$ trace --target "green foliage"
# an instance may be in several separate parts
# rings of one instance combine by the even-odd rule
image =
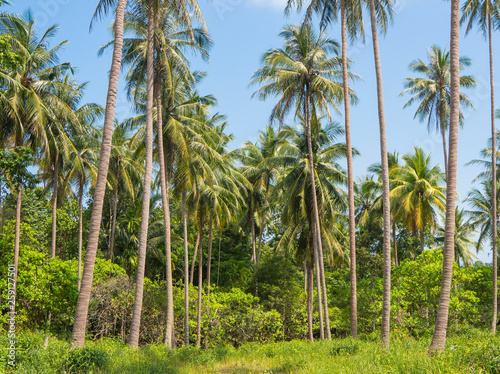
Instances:
[[[12,51],[11,42],[12,37],[8,34],[0,35],[0,69],[5,71],[9,71],[14,70],[20,67],[21,61],[21,57]],[[0,6],[5,2],[0,1]]]
[[[17,147],[12,151],[6,151],[0,148],[0,181],[8,186],[12,191],[16,191],[21,188],[25,188],[34,186],[39,181],[27,168],[33,164],[34,159],[30,150],[24,147]],[[11,192],[14,194],[17,192]]]
[[[105,370],[109,363],[109,356],[105,351],[98,347],[82,347],[70,350],[66,360],[65,367],[69,373],[87,373],[96,370]]]

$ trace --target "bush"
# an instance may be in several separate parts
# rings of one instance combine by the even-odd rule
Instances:
[[[67,357],[64,367],[67,370],[71,373],[87,373],[94,370],[98,369],[103,370],[108,366],[109,361],[109,357],[107,353],[100,348],[96,347],[83,347],[81,348],[75,348],[70,351]]]

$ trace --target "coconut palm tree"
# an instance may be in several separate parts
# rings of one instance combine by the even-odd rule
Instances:
[[[433,227],[436,221],[438,211],[445,211],[445,206],[444,202],[445,198],[444,194],[445,188],[441,185],[444,181],[444,175],[440,170],[438,166],[432,166],[430,155],[425,155],[421,148],[415,148],[414,153],[402,156],[405,163],[406,164],[398,169],[398,179],[394,181],[394,186],[391,190],[391,197],[399,202],[400,210],[404,217],[404,225],[414,233],[419,232],[420,236],[421,251],[424,251],[424,230],[427,225]]]
[[[420,59],[415,61],[410,64],[409,69],[413,72],[421,74],[425,77],[410,78],[406,78],[405,89],[399,96],[407,94],[411,95],[410,99],[405,103],[404,108],[408,107],[415,103],[420,103],[413,118],[417,118],[421,121],[427,121],[427,126],[429,133],[434,126],[436,130],[441,133],[443,145],[445,172],[446,172],[448,160],[447,161],[446,131],[448,127],[450,111],[450,54],[446,49],[442,49],[436,45],[432,45],[428,52],[429,62],[427,63]],[[471,75],[460,76],[460,87],[469,88],[475,87],[476,83],[475,79]],[[473,104],[465,94],[460,93],[460,101],[463,107],[469,107],[473,108]],[[460,71],[470,66],[472,62],[468,57],[462,56],[460,59]],[[463,115],[460,111],[460,120],[463,124]]]
[[[338,46],[333,40],[327,39],[323,34],[316,36],[309,21],[305,21],[302,25],[286,26],[280,34],[285,41],[285,49],[271,49],[263,57],[264,66],[255,72],[251,84],[264,85],[254,94],[263,100],[271,96],[281,97],[271,113],[271,119],[279,119],[281,123],[285,116],[292,111],[303,117],[308,136],[310,177],[312,178],[313,223],[315,232],[312,238],[313,242],[313,248],[316,248],[319,256],[325,316],[328,338],[331,339],[324,274],[323,255],[317,198],[316,194],[312,144],[310,132],[311,117],[318,111],[329,115],[329,108],[337,109],[337,104],[343,100],[344,94],[341,84],[336,81],[340,76],[341,61],[338,57],[328,58],[328,53],[338,53]],[[312,340],[312,329],[310,328],[308,337]],[[348,96],[353,97],[352,93],[348,92]]]
[[[467,23],[466,34],[477,24],[484,36],[488,35],[489,49],[490,75],[491,105],[491,122],[492,144],[492,149],[496,149],[495,111],[494,88],[493,51],[492,33],[493,29],[500,29],[500,2],[488,0],[466,0],[462,7],[462,16],[460,22]],[[493,267],[492,284],[493,282],[492,312],[491,331],[496,331],[498,309],[497,262],[497,232],[493,231],[492,239]],[[492,209],[491,211],[492,217],[496,217],[497,205],[496,193],[497,195],[496,179],[492,178]],[[496,164],[495,155],[492,155],[492,175],[496,175]]]
[[[332,253],[342,253],[342,249],[335,237],[336,232],[334,224],[341,211],[345,210],[345,196],[339,185],[345,185],[346,179],[344,172],[337,163],[340,158],[345,157],[346,149],[344,144],[334,144],[333,141],[344,132],[335,123],[323,130],[318,121],[313,120],[311,129],[314,158],[313,163],[316,183],[313,187],[310,174],[307,134],[305,127],[302,131],[286,127],[282,130],[284,142],[280,146],[280,156],[273,160],[274,163],[284,168],[271,196],[272,200],[282,201],[282,223],[286,228],[278,244],[278,250],[292,247],[297,243],[298,256],[306,265],[308,304],[309,340],[312,335],[313,287],[313,270],[315,266],[315,256],[322,256],[315,251],[314,242],[315,229],[312,191],[315,187],[317,191],[321,221],[321,241],[333,257]],[[318,287],[318,294],[322,292],[321,278]],[[320,303],[317,309],[323,308]]]
[[[445,236],[443,254],[443,272],[441,290],[434,334],[429,350],[432,353],[437,350],[442,352],[445,348],[449,309],[454,251],[455,215],[456,186],[457,180],[458,136],[458,130],[460,118],[460,70],[459,49],[460,29],[459,25],[460,21],[460,0],[451,0],[450,52],[450,108],[449,131],[449,147],[448,168],[446,173],[447,183],[446,205],[445,228]]]
[[[85,340],[86,324],[91,291],[93,275],[98,244],[103,205],[104,201],[111,149],[114,117],[118,82],[121,65],[123,41],[123,20],[128,0],[100,0],[94,15],[94,19],[102,17],[111,9],[115,9],[114,42],[113,54],[110,72],[103,129],[102,142],[97,175],[89,232],[81,286],[75,311],[75,316],[70,347],[83,346]]]

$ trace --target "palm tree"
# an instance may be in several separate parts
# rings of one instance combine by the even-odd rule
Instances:
[[[449,131],[449,147],[448,168],[446,173],[447,183],[446,205],[445,228],[445,235],[443,255],[443,270],[441,290],[434,334],[429,350],[432,353],[437,350],[442,352],[445,348],[448,320],[454,250],[456,185],[457,181],[458,134],[458,130],[460,117],[460,71],[459,48],[460,30],[459,23],[460,0],[452,0],[451,5],[450,50],[450,108]]]
[[[70,347],[83,346],[85,339],[86,325],[96,254],[98,245],[101,219],[106,188],[112,140],[113,128],[118,81],[121,65],[123,41],[123,21],[128,0],[100,0],[93,19],[100,17],[116,5],[116,11],[114,27],[114,39],[115,37],[106,103],[101,149],[90,224],[82,281],[75,312],[75,316]]]
[[[297,243],[298,256],[306,265],[307,290],[308,298],[308,326],[309,340],[312,335],[313,287],[313,270],[315,266],[315,256],[321,257],[314,249],[314,236],[316,232],[314,221],[313,192],[312,180],[310,174],[307,134],[306,130],[300,131],[285,127],[282,134],[284,141],[280,147],[280,155],[272,162],[284,168],[271,196],[272,200],[282,201],[282,223],[286,228],[278,244],[278,250],[292,247]],[[346,152],[345,144],[334,144],[333,140],[344,132],[335,124],[323,129],[315,119],[312,123],[312,141],[314,153],[314,169],[317,194],[322,218],[320,223],[323,228],[320,239],[328,249],[332,258],[334,253],[342,253],[343,249],[335,238],[337,233],[334,227],[334,223],[339,216],[338,212],[345,209],[345,197],[338,185],[345,185],[346,179],[344,172],[337,162]],[[322,293],[322,284],[321,279],[318,286],[318,294]],[[320,303],[317,309],[323,308]]]
[[[338,57],[328,58],[328,52],[338,53],[338,46],[336,42],[326,38],[323,34],[316,36],[312,29],[310,22],[305,21],[302,25],[288,26],[284,28],[280,35],[285,41],[285,49],[271,49],[264,56],[264,67],[255,72],[251,84],[264,84],[256,93],[260,99],[265,99],[270,96],[281,96],[278,104],[274,107],[271,118],[279,118],[281,123],[286,114],[293,110],[295,105],[295,113],[303,116],[308,140],[309,154],[309,164],[312,187],[312,196],[314,217],[313,252],[317,250],[319,256],[325,317],[328,339],[331,339],[328,311],[328,305],[324,275],[323,255],[317,198],[316,193],[311,134],[311,119],[317,110],[329,114],[329,107],[337,108],[337,103],[341,102],[344,95],[340,84],[334,80],[340,76],[340,62]],[[313,340],[311,326],[309,332],[309,339]],[[346,95],[352,96],[348,90]]]
[[[448,51],[442,49],[436,45],[432,45],[428,52],[429,60],[429,64],[419,59],[411,63],[409,69],[413,72],[421,74],[425,77],[411,78],[406,78],[405,89],[400,95],[408,94],[412,95],[409,100],[405,103],[404,108],[405,108],[419,101],[420,103],[415,113],[414,118],[418,117],[420,121],[426,121],[429,133],[433,126],[441,133],[443,145],[445,172],[446,172],[448,162],[447,158],[446,133],[448,127],[450,111],[450,55]],[[460,86],[466,88],[475,87],[476,83],[475,79],[471,75],[460,76]],[[473,108],[473,104],[465,94],[460,93],[460,101],[463,106]],[[460,71],[471,65],[471,60],[463,55],[460,59]],[[460,111],[460,121],[463,122],[463,116]]]
[[[414,153],[402,156],[406,164],[398,169],[398,180],[394,180],[394,186],[391,191],[391,197],[398,201],[400,209],[404,216],[404,222],[407,227],[415,233],[419,230],[420,234],[421,251],[424,251],[424,232],[426,225],[434,226],[437,218],[437,210],[445,211],[444,196],[445,188],[441,185],[444,180],[444,175],[440,170],[438,166],[432,166],[431,161],[430,154],[426,156],[421,148],[415,148]]]
[[[489,49],[490,75],[491,103],[491,122],[492,144],[492,149],[496,149],[495,111],[494,88],[493,52],[492,33],[492,28],[496,29],[500,28],[500,2],[488,0],[466,0],[462,7],[462,16],[460,22],[463,23],[467,22],[466,35],[473,27],[476,23],[485,37],[488,33]],[[493,231],[492,239],[493,267],[492,284],[493,282],[492,312],[491,331],[496,332],[498,308],[497,264],[497,232]],[[496,178],[492,178],[492,209],[491,211],[492,217],[496,217],[497,207],[496,194],[497,196]],[[492,175],[496,175],[496,164],[495,155],[492,155]]]
[[[470,217],[467,221],[464,216],[471,214],[463,209],[459,211],[457,206],[456,210],[455,239],[455,251],[454,258],[458,265],[460,265],[460,259],[464,266],[468,267],[473,265],[474,259],[478,258],[468,249],[472,247],[476,247],[476,252],[482,251],[482,247],[478,241],[476,244],[475,236],[476,232],[475,228],[476,224],[474,217]],[[444,243],[444,236],[445,232],[444,227],[440,226],[437,230],[436,242],[440,243]]]
[[[493,235],[492,222],[498,222],[498,214],[496,220],[492,220],[491,212],[492,208],[491,206],[492,184],[490,180],[481,182],[482,189],[475,188],[470,191],[466,199],[466,200],[472,208],[466,212],[470,217],[475,227],[479,227],[479,236],[476,241],[476,251],[479,251],[482,246],[484,246],[485,242],[490,241]],[[497,196],[497,203],[498,201],[498,194]]]

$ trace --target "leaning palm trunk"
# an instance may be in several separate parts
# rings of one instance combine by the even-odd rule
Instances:
[[[374,0],[370,0],[370,14],[375,65],[377,85],[378,111],[379,119],[380,138],[381,160],[382,179],[383,189],[383,255],[384,259],[383,272],[384,276],[383,285],[383,298],[382,321],[381,337],[383,346],[388,348],[390,343],[390,313],[391,279],[391,248],[390,237],[391,231],[390,208],[390,200],[389,195],[390,191],[389,180],[389,172],[387,150],[385,120],[383,94],[383,87],[381,65],[380,59],[375,8]]]
[[[123,23],[125,10],[127,6],[127,0],[118,0],[116,11],[116,18],[114,26],[114,42],[112,62],[110,71],[102,141],[94,198],[89,230],[89,236],[86,253],[81,287],[76,307],[75,316],[71,341],[71,347],[84,345],[85,340],[85,334],[87,317],[90,298],[93,275],[98,244],[103,204],[105,194],[111,147],[115,109],[117,89],[122,57],[123,39]]]
[[[451,74],[450,87],[450,115],[449,138],[449,151],[447,181],[446,212],[445,227],[445,239],[443,253],[443,269],[441,289],[438,309],[434,334],[429,350],[431,354],[435,351],[443,351],[445,347],[447,332],[452,275],[454,252],[455,218],[455,210],[457,170],[458,130],[459,122],[460,88],[459,41],[460,34],[459,21],[459,12],[460,0],[451,0],[451,7],[450,59],[450,70]]]
[[[342,61],[343,81],[345,121],[346,150],[347,156],[348,186],[349,232],[350,266],[350,279],[351,289],[350,312],[351,334],[354,338],[357,338],[357,289],[356,266],[355,222],[354,197],[354,186],[353,167],[351,139],[350,120],[350,109],[349,90],[348,77],[347,52],[346,17],[345,0],[341,0],[341,24],[342,46]]]
[[[154,48],[153,44],[154,32],[154,17],[152,0],[148,0],[148,33],[147,56],[147,87],[146,110],[146,156],[142,207],[138,257],[136,286],[130,334],[128,343],[130,347],[134,348],[138,347],[143,297],[144,277],[146,258],[147,240],[149,220],[150,195],[152,172],[152,153],[153,131],[153,108],[154,94],[153,90],[154,82]]]
[[[496,200],[497,193],[496,148],[495,112],[494,93],[494,82],[493,59],[492,34],[492,27],[491,12],[488,16],[489,55],[490,69],[491,102],[491,121],[492,143],[492,199],[491,208],[492,222],[497,222],[497,198]],[[491,331],[496,332],[497,316],[497,302],[498,298],[497,273],[497,265],[498,261],[497,256],[497,226],[495,223],[492,233],[492,254],[493,258],[492,281],[493,294],[492,299],[492,312]]]
[[[82,259],[83,225],[83,188],[84,186],[83,175],[80,175],[79,192],[79,228],[78,251],[78,291],[80,291],[81,281],[81,265]]]
[[[184,330],[185,334],[185,343],[186,347],[189,346],[189,262],[188,239],[187,215],[186,210],[186,193],[184,189],[182,192],[182,214],[183,224],[184,258],[184,280],[185,302]]]
[[[58,178],[58,168],[59,164],[58,160],[60,154],[56,153],[54,166],[53,179],[53,185],[52,208],[52,222],[51,245],[51,258],[55,258],[56,251],[57,219],[57,200]]]
[[[170,348],[173,348],[174,318],[173,295],[172,267],[171,252],[171,239],[170,218],[169,197],[168,174],[166,162],[166,157],[163,140],[163,132],[162,109],[161,92],[159,88],[159,77],[157,74],[157,87],[156,94],[157,108],[158,146],[160,169],[160,174],[161,194],[163,210],[164,222],[166,274],[167,317],[166,326],[165,345]]]
[[[198,285],[198,289],[197,312],[197,338],[196,347],[199,349],[201,345],[201,318],[202,296],[202,288],[203,279],[202,272],[203,246],[203,214],[204,213],[200,212],[199,227],[199,235],[200,239],[199,243],[199,262]]]
[[[324,316],[327,333],[327,338],[331,340],[331,335],[329,319],[328,302],[325,277],[324,272],[324,266],[321,229],[319,214],[318,201],[316,191],[315,174],[315,170],[313,156],[311,133],[310,97],[309,84],[306,84],[306,113],[305,113],[308,148],[308,155],[309,169],[311,177],[311,185],[313,201],[314,224],[314,228],[312,231],[314,234],[313,244],[315,248],[315,256],[317,256],[321,287],[323,295],[323,305],[320,303],[317,308],[320,310],[324,307]],[[318,293],[320,293],[320,289],[318,287]],[[322,297],[318,296],[320,301]]]

